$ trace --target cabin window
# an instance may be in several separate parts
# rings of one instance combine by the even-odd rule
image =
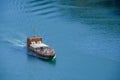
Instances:
[[[32,44],[37,44],[34,42],[34,41],[30,43]]]

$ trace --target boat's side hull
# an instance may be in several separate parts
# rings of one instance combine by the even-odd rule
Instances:
[[[56,55],[43,55],[34,50],[33,48],[29,47],[28,46],[28,50],[32,51],[33,53],[34,54],[38,56],[39,58],[49,60],[55,59]]]

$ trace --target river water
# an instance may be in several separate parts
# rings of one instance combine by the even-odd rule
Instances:
[[[120,80],[120,12],[117,0],[89,0],[1,0],[0,3],[0,55],[0,80]],[[35,35],[39,35],[43,37],[43,42],[49,45],[55,49],[57,55],[56,60],[52,61],[45,61],[38,58],[32,55],[29,55],[29,52],[26,47],[26,38],[29,36],[33,36]],[[35,29],[36,34],[33,33]]]

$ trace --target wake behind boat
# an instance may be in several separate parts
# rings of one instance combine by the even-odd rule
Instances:
[[[50,60],[55,58],[56,56],[55,51],[49,46],[43,43],[42,42],[42,38],[39,36],[34,36],[32,37],[28,37],[27,40],[27,46],[28,50],[32,51],[33,53],[34,54],[35,54],[39,57],[43,59],[47,59]]]

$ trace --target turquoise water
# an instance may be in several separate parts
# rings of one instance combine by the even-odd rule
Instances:
[[[112,0],[108,1],[102,0],[85,0],[87,1],[81,0],[1,0],[0,3],[0,42],[0,80],[120,80],[120,41],[120,13],[119,6],[117,0]],[[26,37],[34,35],[34,28],[37,35],[43,36],[43,42],[51,46],[55,49],[57,56],[55,61],[45,61],[38,58],[29,54],[29,52],[26,47]],[[109,5],[106,4],[109,3]]]

